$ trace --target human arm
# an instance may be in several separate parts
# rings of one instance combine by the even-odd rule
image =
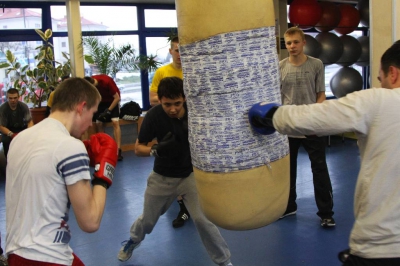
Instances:
[[[158,97],[158,86],[160,82],[161,79],[163,78],[161,74],[162,71],[159,68],[154,74],[150,88],[149,92],[150,104],[152,106],[158,105],[160,103]]]
[[[114,98],[112,102],[108,108],[104,110],[104,112],[99,115],[98,119],[99,121],[108,122],[111,117],[112,110],[117,106],[120,100],[120,97],[118,93],[116,93],[113,95],[113,99]]]
[[[4,126],[0,126],[0,133],[1,131],[2,135],[5,135],[11,137],[13,133],[13,132],[6,127]]]
[[[322,92],[318,92],[317,95],[316,103],[321,103],[326,100],[326,96],[325,91],[320,91]]]
[[[112,110],[117,106],[120,101],[120,95],[117,93],[116,92],[113,96],[114,99],[113,100],[111,104],[108,109],[111,111]]]
[[[82,230],[88,233],[94,232],[99,229],[106,202],[106,188],[98,185],[91,187],[90,180],[81,180],[72,185],[67,185],[67,189],[70,201],[71,201],[76,219],[79,226]]]
[[[322,104],[298,105],[289,105],[281,106],[274,111],[266,120],[262,119],[263,126],[276,129],[279,133],[294,136],[310,136],[315,135],[319,136],[332,135],[347,132],[357,132],[361,134],[367,134],[370,125],[374,119],[374,115],[384,104],[378,100],[379,96],[378,92],[372,89],[349,94],[345,97],[335,100],[324,101]],[[268,114],[269,110],[264,110],[264,115],[261,115],[261,118]],[[257,131],[254,125],[250,119],[251,126]]]
[[[147,146],[147,142],[145,143],[139,143],[139,141],[137,138],[135,145],[135,154],[140,157],[146,157],[150,156],[151,147],[149,146]]]
[[[79,226],[86,232],[93,232],[98,229],[104,209],[106,197],[106,189],[111,186],[114,175],[114,172],[117,160],[117,146],[114,140],[106,134],[102,133],[91,135],[90,140],[83,141],[87,150],[90,161],[87,164],[95,167],[95,170],[92,181],[93,187],[91,188],[88,180],[81,180],[71,185],[67,186],[70,199],[73,205]]]
[[[150,105],[153,106],[158,105],[160,102],[159,101],[157,92],[150,91],[149,97],[150,99]]]
[[[367,134],[370,125],[375,113],[379,110],[382,103],[374,99],[378,96],[373,96],[374,92],[372,89],[364,91],[353,93],[339,99],[334,99],[317,104],[294,106],[282,106],[276,111],[273,117],[273,124],[277,131],[283,134],[292,135],[313,135],[322,136],[339,134],[345,132],[356,132],[362,134]]]

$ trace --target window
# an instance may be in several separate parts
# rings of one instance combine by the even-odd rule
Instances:
[[[140,73],[138,70],[127,69],[121,68],[114,77],[113,77],[121,93],[121,105],[132,100],[138,103],[141,107],[143,106]],[[92,36],[97,39],[102,43],[108,43],[110,49],[115,48],[117,49],[123,46],[128,44],[132,46],[135,51],[135,55],[139,55],[138,42],[138,35],[122,35],[118,36]],[[111,76],[113,75],[110,73],[105,73],[98,68],[95,64],[90,65],[85,61],[85,75],[107,74]],[[88,54],[88,48],[84,46],[84,54]]]
[[[150,28],[161,27],[177,28],[177,18],[176,11],[174,10],[166,10],[150,9],[146,9],[145,12],[145,26]]]
[[[138,30],[137,13],[137,8],[134,6],[81,6],[80,10],[82,31],[110,31],[133,30]],[[67,32],[67,27],[66,10],[65,6],[51,6],[52,26],[53,31]]]
[[[0,12],[0,27],[4,29],[28,29],[41,28],[42,15],[41,9],[29,8],[3,8],[4,12]]]

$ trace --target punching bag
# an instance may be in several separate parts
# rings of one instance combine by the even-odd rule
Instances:
[[[184,79],[184,88],[188,109],[189,139],[196,183],[201,208],[208,219],[220,227],[231,230],[246,230],[265,226],[278,219],[286,210],[289,192],[289,153],[287,137],[276,132],[270,135],[262,135],[252,130],[248,120],[249,109],[255,104],[263,101],[281,103],[280,88],[279,63],[277,55],[275,21],[273,0],[254,0],[251,5],[241,0],[200,1],[188,0],[176,0],[181,61]]]

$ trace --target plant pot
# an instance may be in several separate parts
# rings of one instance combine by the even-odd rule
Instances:
[[[37,108],[32,108],[30,109],[31,113],[32,119],[35,125],[41,121],[46,118],[46,107],[35,107]]]

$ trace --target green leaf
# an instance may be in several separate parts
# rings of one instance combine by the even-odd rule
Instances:
[[[52,30],[51,29],[47,29],[44,34],[46,39],[47,39],[47,40],[51,38],[52,34]]]
[[[44,89],[48,88],[47,87],[47,83],[43,81],[42,81],[37,84],[39,88]]]
[[[7,50],[6,53],[6,59],[7,59],[9,63],[13,63],[17,60],[16,59],[14,55],[10,50]]]
[[[45,34],[39,29],[35,29],[36,33],[45,41],[47,41]]]
[[[89,64],[94,64],[95,62],[92,56],[90,55],[84,55],[84,60]]]
[[[6,68],[11,67],[13,66],[8,63],[0,63],[0,68]]]

